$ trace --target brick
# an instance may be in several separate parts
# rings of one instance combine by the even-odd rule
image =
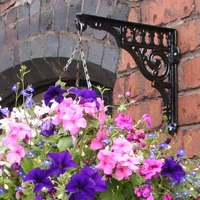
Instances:
[[[118,95],[123,95],[124,97],[125,92],[124,93],[125,89],[125,78],[123,77],[119,78],[117,78],[117,79],[114,86],[113,91],[113,104],[115,105],[119,105],[120,103],[120,99],[119,101]],[[121,100],[123,101],[124,98]]]
[[[80,0],[74,0],[70,2],[70,7],[68,15],[68,20],[67,29],[71,32],[77,33],[77,29],[75,25],[76,13],[80,13],[81,11],[82,1]]]
[[[119,20],[124,20],[126,21],[128,17],[129,8],[127,4],[119,4],[114,8],[113,17],[111,18]]]
[[[51,29],[53,20],[53,14],[52,10],[47,10],[43,12],[41,12],[40,27],[40,31],[41,33],[45,33],[47,31]]]
[[[131,98],[132,98],[136,101],[140,101],[144,99],[150,98],[154,98],[158,96],[159,96],[159,92],[154,88],[151,85],[151,81],[150,81],[144,77],[140,71],[139,70],[129,75],[127,79],[127,90],[131,92]]]
[[[73,38],[65,36],[60,36],[60,40],[58,41],[60,41],[59,48],[59,54],[58,52],[59,57],[70,57],[74,48],[74,42]]]
[[[0,55],[0,72],[4,71],[12,67],[13,67],[12,60],[12,53],[13,55],[12,51],[8,51],[8,52],[3,53],[5,54]]]
[[[39,13],[34,15],[30,18],[30,35],[33,36],[39,34],[39,22],[40,18]]]
[[[13,25],[8,25],[10,26],[6,26],[6,44],[9,45],[10,45],[16,42],[17,40],[17,31],[15,26]]]
[[[184,18],[188,16],[194,11],[193,0],[182,0],[181,2],[178,0],[167,0],[169,1],[163,0],[157,0],[153,1],[149,1],[142,4],[141,3],[142,22],[148,24],[156,25],[161,24],[165,24],[169,22],[175,21],[175,20]],[[157,7],[158,9],[159,7],[159,13],[158,11]]]
[[[135,8],[131,8],[128,15],[128,21],[133,22],[139,23],[141,21],[140,17],[141,19],[141,8],[139,7],[133,7]]]
[[[200,44],[200,28],[199,30],[200,24],[200,19],[193,19],[188,21],[187,21],[180,25],[181,26],[176,27],[178,32],[178,43],[181,53],[184,53],[188,51],[192,51],[196,49]]]
[[[186,89],[199,87],[200,83],[200,74],[199,69],[200,57],[195,57],[197,58],[194,58],[183,63],[183,89]]]
[[[101,65],[102,61],[103,53],[104,48],[102,44],[95,41],[94,40],[91,44],[89,52],[88,62],[89,61],[98,65]]]
[[[17,8],[17,17],[18,21],[25,18],[29,17],[30,13],[30,5],[28,4],[22,4],[24,5],[19,5]]]
[[[161,99],[157,100],[154,100],[146,102],[143,102],[137,105],[129,107],[126,113],[131,116],[134,120],[134,122],[136,122],[145,114],[149,114],[151,118],[152,124],[152,129],[157,128],[161,126],[163,118],[162,111],[162,103]]]
[[[184,135],[183,139],[184,149],[186,150],[187,154],[187,155],[189,158],[193,158],[195,156],[199,156],[200,148],[199,142],[200,134],[200,129],[199,127],[197,128],[190,129],[188,130],[184,130]]]
[[[30,16],[34,15],[40,12],[40,7],[41,1],[36,0],[32,2],[30,6]]]
[[[24,19],[20,21],[18,21],[17,28],[18,39],[25,39],[29,37],[30,33],[30,27],[29,18],[25,18],[27,19]]]
[[[7,26],[9,24],[15,23],[17,19],[17,8],[12,8],[14,9],[9,10],[7,14],[6,15],[6,22]]]
[[[30,59],[31,45],[29,41],[25,42],[24,41],[21,45],[21,63],[23,63],[25,61],[29,61]]]
[[[13,49],[13,62],[14,66],[16,66],[20,64],[20,58],[19,54],[20,50],[19,51],[19,46],[20,45],[16,44]]]
[[[195,123],[199,123],[200,121],[200,93],[196,93],[194,94],[192,93],[190,94],[178,97],[178,123],[180,126],[183,125],[187,125]]]
[[[195,6],[195,12],[198,16],[200,13],[200,1],[199,0],[195,0],[194,4]]]
[[[48,35],[46,43],[45,56],[46,57],[57,57],[58,55],[58,37],[56,36]]]
[[[102,65],[102,69],[103,68],[111,72],[116,73],[116,71],[119,55],[118,51],[117,51],[114,49],[108,48],[110,47],[106,47],[104,53]]]
[[[34,58],[43,58],[44,56],[44,50],[45,42],[45,38],[34,38],[34,40],[32,42],[32,54],[31,58],[33,59]]]
[[[62,4],[58,6],[55,6],[54,11],[54,29],[56,32],[60,32],[61,30],[65,30],[66,25],[67,13],[67,4]]]
[[[7,0],[4,4],[0,5],[0,13],[2,13],[6,10],[11,6],[15,4],[17,0]]]
[[[122,49],[121,48],[121,53],[118,67],[118,71],[121,71],[119,72],[129,70],[136,67],[137,66],[133,58],[126,50]]]

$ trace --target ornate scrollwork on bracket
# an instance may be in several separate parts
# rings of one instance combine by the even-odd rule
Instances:
[[[107,31],[115,38],[117,43],[119,47],[127,51],[133,58],[136,64],[143,75],[146,78],[152,82],[152,87],[155,87],[160,93],[163,100],[163,113],[168,117],[169,125],[169,131],[172,135],[176,130],[178,118],[177,113],[177,65],[179,58],[179,49],[177,46],[177,31],[174,29],[162,27],[141,24],[117,20],[100,17],[91,15],[83,14],[77,14],[78,21],[77,22],[77,29],[80,23],[84,24],[83,32],[87,27],[88,24],[91,28]]]

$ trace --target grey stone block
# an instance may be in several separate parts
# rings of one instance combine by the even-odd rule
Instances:
[[[96,0],[97,1],[91,0],[85,0],[84,3],[82,13],[87,14],[91,14],[92,15],[96,14],[96,10],[98,5],[98,1]]]
[[[30,30],[29,18],[27,18],[23,20],[18,22],[17,27],[18,40],[19,39],[24,39],[29,37],[30,32],[29,28]]]
[[[1,72],[6,70],[12,67],[13,67],[12,60],[12,51],[8,51],[8,52],[3,53],[5,54],[0,55],[0,68]]]
[[[31,45],[29,41],[22,43],[21,48],[21,63],[26,61],[30,60]]]
[[[47,31],[51,29],[52,25],[53,18],[53,14],[52,10],[47,10],[43,12],[41,12],[40,27],[40,31],[41,33],[45,33]]]
[[[98,15],[105,17],[107,17],[111,16],[111,15],[113,12],[115,1],[111,0],[101,0],[99,6]]]
[[[55,36],[49,35],[46,42],[45,57],[57,57],[58,55],[58,45],[59,47],[58,43],[58,39],[57,36]]]
[[[102,64],[102,68],[106,69],[114,73],[116,73],[116,70],[118,62],[119,56],[119,52],[115,50],[108,47],[106,47],[105,50]]]
[[[31,16],[40,12],[40,0],[34,0],[30,6],[30,14]]]
[[[16,42],[17,40],[17,31],[16,27],[12,25],[13,26],[6,26],[6,44],[10,45]]]
[[[54,4],[54,0],[41,0],[42,9],[46,9],[48,7],[52,6]]]
[[[101,40],[102,40],[106,37],[107,33],[106,31],[100,30],[94,30],[94,38]]]
[[[0,34],[0,49],[4,48],[4,47],[6,43],[5,33],[5,29],[1,31]]]
[[[66,25],[67,13],[67,5],[65,4],[61,4],[63,5],[55,6],[54,11],[54,29],[56,32],[60,32],[61,30],[65,30]]]
[[[103,53],[104,48],[102,44],[95,41],[93,41],[90,47],[89,52],[88,61],[89,61],[96,64],[101,65],[102,61]]]
[[[30,18],[30,34],[31,36],[36,35],[39,33],[39,14],[40,13],[36,14]]]
[[[21,64],[20,63],[19,50],[20,52],[19,47],[19,45],[18,44],[14,46],[13,51],[13,62],[14,66]]]
[[[114,9],[113,16],[114,19],[123,20],[127,20],[129,12],[129,8],[127,4],[118,4],[116,8]]]
[[[17,7],[17,19],[20,20],[24,18],[25,18],[29,17],[30,11],[30,5],[27,3],[23,4],[25,5],[21,5]]]
[[[17,19],[17,8],[14,8],[10,10],[9,11],[6,16],[6,24],[8,24],[15,23]]]
[[[59,55],[58,53],[59,57],[70,57],[74,48],[74,40],[70,37],[64,36],[60,36]]]
[[[31,56],[32,60],[34,58],[40,58],[44,57],[44,52],[45,42],[45,38],[34,38],[34,40],[32,42],[32,52]]]
[[[68,20],[67,29],[71,32],[77,33],[77,29],[75,25],[76,13],[80,13],[81,11],[82,0],[74,0],[70,2],[70,7],[68,16]]]

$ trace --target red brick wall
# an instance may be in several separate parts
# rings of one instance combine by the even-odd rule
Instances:
[[[178,126],[179,126],[176,139],[174,139],[176,149],[183,147],[187,150],[190,157],[197,155],[200,151],[200,48],[199,50],[200,42],[200,0],[151,0],[145,1],[129,0],[130,8],[128,18],[129,21],[155,25],[164,26],[177,29],[178,33],[178,43],[181,53],[181,57],[178,66]],[[124,94],[128,89],[131,93],[131,97],[139,103],[129,108],[128,113],[137,120],[145,113],[149,113],[152,117],[153,127],[156,128],[162,124],[161,99],[156,97],[160,94],[150,86],[150,82],[143,77],[137,70],[134,63],[131,58],[126,52],[122,51],[117,73],[119,78],[116,82],[114,90],[114,99],[116,99],[119,93]]]

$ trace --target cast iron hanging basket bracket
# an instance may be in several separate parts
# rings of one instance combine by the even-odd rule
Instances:
[[[116,40],[119,47],[127,51],[131,55],[135,62],[138,68],[145,78],[152,82],[152,87],[156,88],[159,92],[163,100],[163,105],[162,110],[163,114],[167,116],[168,120],[168,129],[170,134],[172,135],[176,132],[178,119],[177,110],[177,64],[179,60],[180,51],[177,45],[177,31],[174,29],[163,27],[154,26],[118,20],[112,19],[96,16],[84,14],[80,13],[76,15],[78,19],[76,23],[78,30],[81,22],[83,25],[83,31],[87,29],[87,25],[94,29],[103,30],[110,33]]]

